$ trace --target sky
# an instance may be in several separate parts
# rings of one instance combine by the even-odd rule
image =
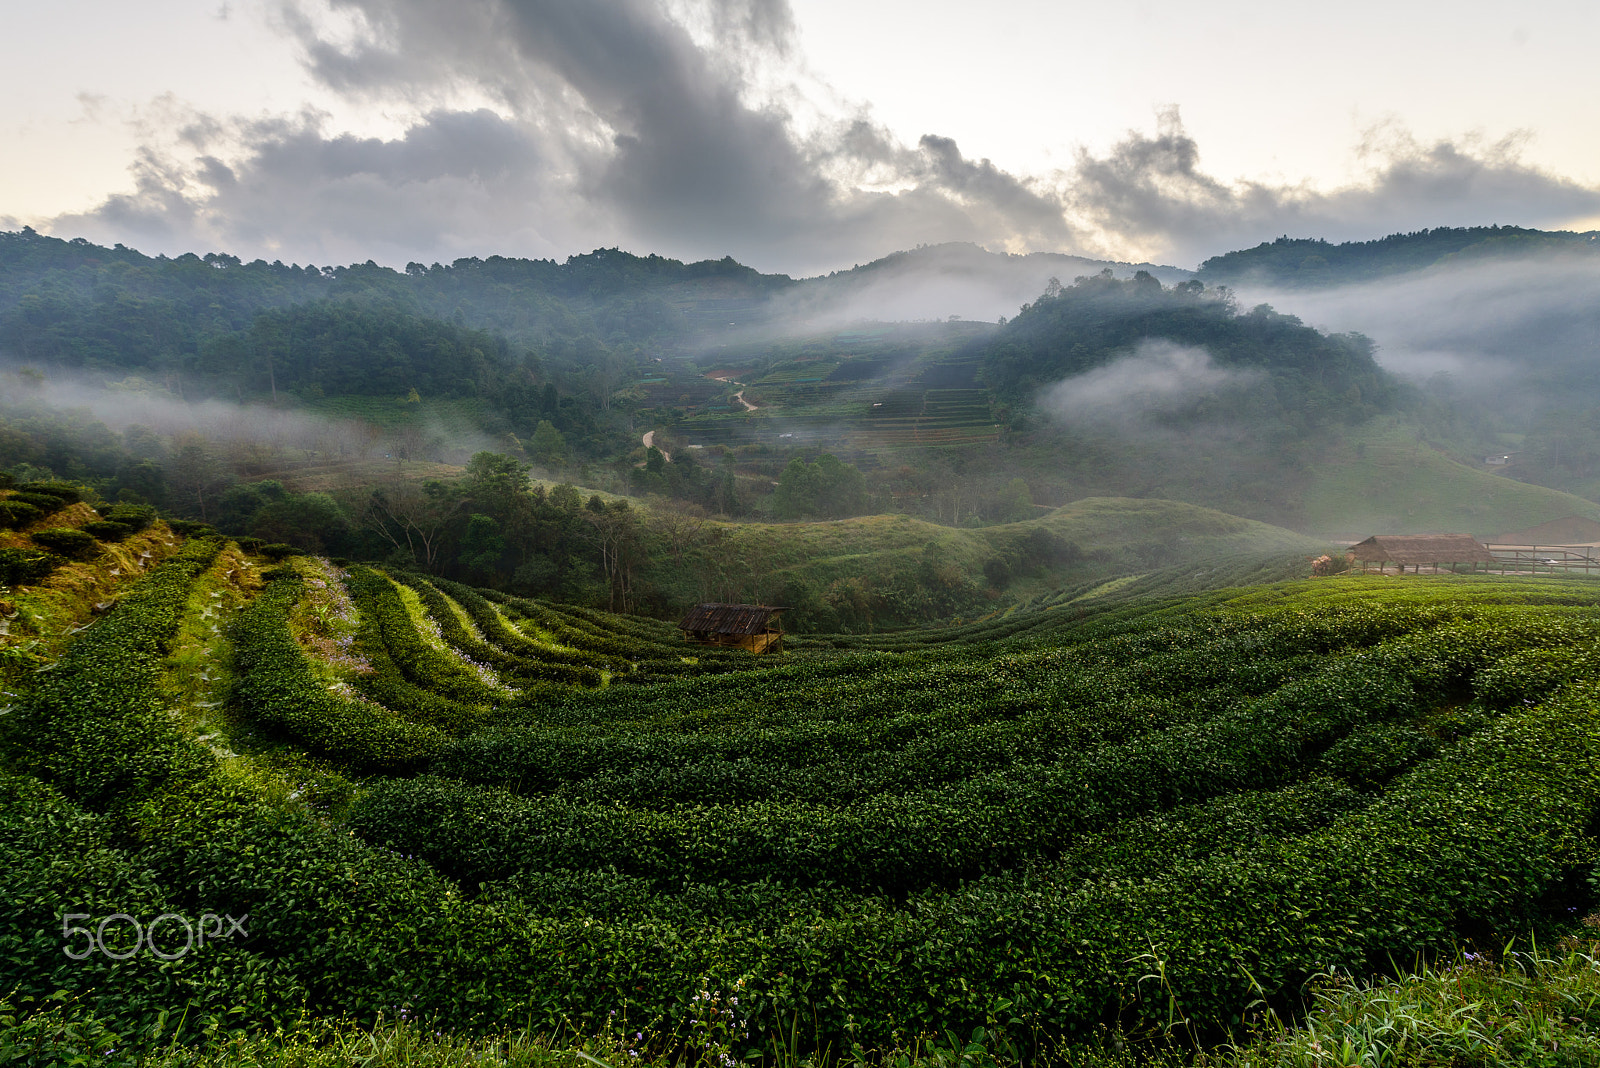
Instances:
[[[1593,61],[1600,8],[1588,0],[1510,5],[1472,0],[1311,3],[1019,0],[455,0],[147,0],[135,5],[100,0],[1,1],[0,38],[12,43],[0,74],[0,224],[168,253],[216,251],[303,263],[444,261],[491,254],[558,257],[609,246],[692,259],[729,255],[763,270],[803,275],[850,267],[919,244],[969,240],[1001,252],[1055,251],[1194,267],[1205,257],[1286,234],[1348,240],[1441,225],[1508,224],[1575,230],[1600,226],[1600,64]]]

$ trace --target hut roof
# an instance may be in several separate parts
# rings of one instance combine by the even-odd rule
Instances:
[[[1492,564],[1498,562],[1486,547],[1467,534],[1433,534],[1429,535],[1376,535],[1351,547],[1351,551],[1356,559],[1364,561],[1383,561],[1405,565],[1453,563],[1483,563]]]
[[[1498,535],[1489,541],[1496,544],[1528,546],[1541,545],[1591,545],[1600,544],[1600,522],[1580,516],[1568,516],[1518,531]]]
[[[785,607],[718,603],[704,603],[695,606],[678,625],[679,629],[687,632],[738,635],[752,635],[767,632],[775,623],[777,614],[786,611]]]

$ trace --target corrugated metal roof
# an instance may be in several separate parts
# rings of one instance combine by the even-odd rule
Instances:
[[[1486,547],[1467,534],[1439,534],[1435,535],[1376,535],[1351,547],[1351,551],[1358,560],[1387,562],[1404,565],[1454,563],[1483,563],[1492,564],[1498,562]]]
[[[680,630],[693,633],[710,633],[740,635],[752,635],[762,633],[776,626],[776,615],[786,609],[782,607],[738,604],[704,603],[694,607],[678,625]]]

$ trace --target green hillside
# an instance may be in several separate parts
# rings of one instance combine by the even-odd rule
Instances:
[[[1209,566],[1220,560],[1288,561],[1291,574],[1306,574],[1306,558],[1327,550],[1329,544],[1269,525],[1174,501],[1089,497],[1027,521],[976,528],[950,528],[905,515],[865,516],[842,520],[788,523],[705,523],[687,549],[675,554],[659,534],[652,537],[637,579],[656,588],[673,603],[688,604],[707,599],[731,599],[788,605],[790,629],[805,632],[842,628],[858,631],[988,613],[1049,591],[1131,573]],[[634,503],[648,529],[651,513]]]
[[[1090,584],[963,628],[929,627],[878,639],[818,636],[766,657],[686,643],[670,623],[506,596],[410,573],[295,556],[276,564],[217,538],[195,537],[130,572],[106,549],[83,545],[80,562],[111,582],[95,623],[32,649],[44,669],[15,680],[0,728],[0,959],[7,961],[0,1049],[26,1062],[169,1063],[178,1050],[237,1063],[498,1063],[515,1047],[529,1063],[573,1065],[576,1048],[608,1065],[899,1064],[965,1062],[1077,1063],[1105,1047],[1151,1050],[1178,1017],[1209,1044],[1264,1002],[1291,1015],[1313,975],[1375,978],[1396,962],[1565,932],[1594,905],[1592,828],[1600,810],[1599,581],[1524,577],[1337,578],[1160,594],[1159,576]],[[1292,534],[1166,502],[1099,500],[1018,525],[1090,541],[1134,529],[1215,550],[1300,544]],[[810,550],[881,552],[920,533],[914,523],[809,525]],[[186,945],[206,915],[249,919]],[[7,600],[24,608],[39,595],[24,583]],[[1191,564],[1163,575],[1205,582]]]
[[[1233,251],[1207,259],[1197,274],[1207,284],[1251,283],[1293,288],[1311,288],[1373,281],[1446,264],[1544,255],[1591,256],[1596,250],[1596,232],[1543,231],[1510,226],[1444,228],[1392,234],[1377,240],[1331,243],[1323,239],[1282,237],[1248,249]]]
[[[1038,519],[974,529],[951,528],[903,515],[868,516],[828,522],[729,525],[725,528],[770,545],[776,565],[817,576],[838,575],[936,545],[955,563],[978,575],[987,559],[1035,531],[1044,531],[1080,548],[1089,568],[1118,570],[1133,566],[1167,566],[1245,552],[1320,552],[1326,544],[1270,525],[1179,502],[1122,498],[1087,498],[1053,510]]]
[[[1515,480],[1461,464],[1423,441],[1408,429],[1379,425],[1361,429],[1322,458],[1312,470],[1305,489],[1305,528],[1325,537],[1360,539],[1375,533],[1461,532],[1484,538],[1572,515],[1600,519],[1600,504],[1577,496]]]

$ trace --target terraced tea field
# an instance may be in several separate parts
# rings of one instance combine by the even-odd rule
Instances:
[[[1600,788],[1600,584],[1579,579],[1349,577],[1273,582],[1247,562],[1064,589],[966,626],[800,640],[769,658],[684,645],[670,624],[524,600],[410,574],[294,556],[277,563],[214,538],[173,539],[169,556],[117,581],[112,605],[9,688],[0,799],[1,953],[12,1005],[60,995],[110,1028],[162,1045],[325,1018],[368,1022],[403,1009],[441,1032],[471,1035],[518,1027],[718,1065],[814,1050],[903,1050],[920,1035],[985,1028],[1023,1052],[1184,1017],[1221,1034],[1261,999],[1287,1007],[1316,973],[1370,974],[1422,954],[1558,927],[1589,906]],[[249,922],[185,949],[183,933],[209,916]]]

